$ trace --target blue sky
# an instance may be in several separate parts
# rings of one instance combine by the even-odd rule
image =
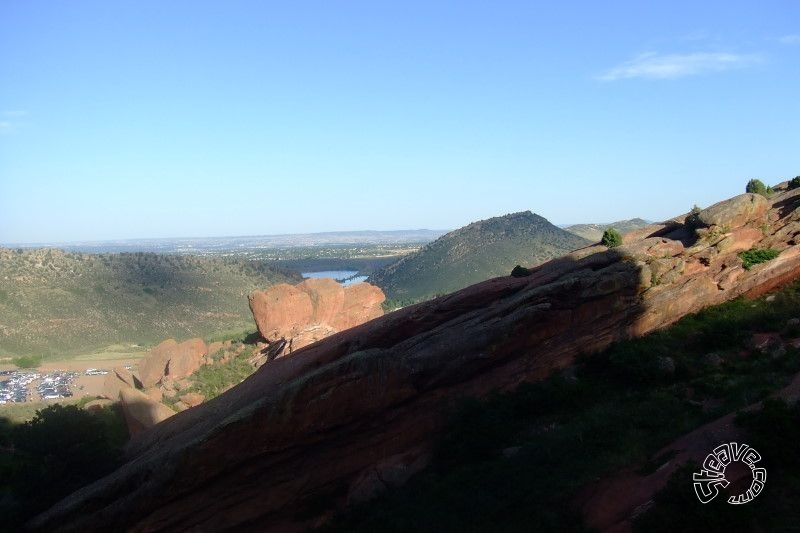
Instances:
[[[559,224],[608,221],[634,217],[661,219],[741,193],[750,177],[774,184],[800,173],[800,2],[781,2],[587,2],[416,2],[68,1],[0,1],[0,243],[69,241],[153,237],[248,235],[367,229],[454,228],[478,219],[529,209]]]

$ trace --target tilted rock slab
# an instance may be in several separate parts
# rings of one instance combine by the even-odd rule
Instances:
[[[747,217],[743,227],[768,225],[757,244],[781,250],[779,258],[744,271],[737,255],[716,248],[724,234],[695,240],[694,230],[673,220],[625,236],[623,245],[612,250],[595,245],[531,269],[531,276],[496,278],[423,304],[409,307],[333,336],[264,366],[234,389],[191,410],[179,413],[131,441],[128,462],[115,472],[69,496],[31,523],[32,528],[50,531],[133,531],[220,530],[302,531],[324,522],[340,507],[369,498],[386,487],[399,484],[426,464],[433,443],[442,429],[446,409],[462,397],[481,397],[493,391],[544,378],[555,368],[568,366],[577,354],[600,351],[614,341],[663,327],[689,313],[743,294],[759,294],[800,277],[800,249],[793,241],[800,232],[799,190],[778,195],[764,216]],[[669,259],[658,267],[659,276],[654,280],[652,263]]]
[[[164,405],[151,399],[148,395],[131,387],[124,387],[119,391],[119,396],[123,412],[130,435],[133,437],[163,421],[175,414],[171,409]]]

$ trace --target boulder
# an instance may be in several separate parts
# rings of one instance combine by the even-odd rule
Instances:
[[[118,401],[121,389],[126,388],[133,388],[133,386],[122,379],[112,370],[112,371],[105,375],[103,386],[102,396],[111,401]]]
[[[342,331],[364,323],[383,315],[382,304],[386,297],[381,289],[368,283],[358,283],[347,287],[344,291],[344,303],[340,313],[328,324],[335,330]]]
[[[151,387],[158,383],[167,373],[167,365],[172,352],[177,348],[178,344],[176,340],[172,339],[167,339],[156,346],[149,351],[146,356],[139,361],[138,367],[140,378],[144,387]]]
[[[360,283],[344,288],[333,279],[322,278],[320,279],[308,279],[294,287],[284,284],[276,285],[265,290],[252,293],[249,298],[251,310],[259,332],[269,344],[275,344],[283,340],[287,341],[285,354],[293,352],[337,332],[359,325],[383,314],[381,304],[386,298],[379,288],[367,283]]]
[[[191,375],[204,364],[205,357],[208,353],[208,349],[204,341],[199,338],[194,338],[183,342],[176,346],[170,355],[167,367],[166,375],[173,379],[178,380],[185,378]]]
[[[208,358],[211,359],[209,363],[213,362],[213,357],[219,353],[223,353],[226,348],[226,344],[222,342],[213,342],[208,345]]]
[[[208,349],[202,339],[196,338],[179,343],[173,339],[166,340],[155,347],[139,362],[139,371],[143,387],[151,387],[157,384],[167,377],[173,380],[181,379],[189,376],[203,364],[205,358],[208,353]]]
[[[133,437],[163,421],[175,414],[173,411],[166,406],[153,400],[144,393],[132,388],[128,387],[120,390],[120,399],[123,411],[130,435]]]
[[[249,297],[249,304],[259,333],[269,342],[274,342],[284,337],[299,324],[304,325],[310,323],[314,308],[310,297],[308,293],[288,284],[277,284],[264,291],[255,291]]]
[[[749,223],[763,218],[770,206],[769,201],[761,195],[750,193],[746,193],[715,204],[701,211],[698,216],[699,221],[706,226],[719,226],[723,231],[736,229]]]
[[[191,392],[180,396],[180,401],[189,408],[197,406],[203,403],[205,399],[203,395],[195,392]]]
[[[326,324],[331,324],[337,315],[340,313],[345,301],[345,290],[340,283],[330,278],[321,278],[315,279],[307,279],[295,287],[309,295],[313,309],[311,318],[309,320],[310,323]]]
[[[145,389],[145,394],[154,401],[159,402],[163,402],[163,392],[161,388],[155,388]]]

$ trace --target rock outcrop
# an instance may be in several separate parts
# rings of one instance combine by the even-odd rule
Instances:
[[[172,380],[179,380],[189,376],[204,364],[208,351],[207,347],[202,339],[196,338],[179,343],[173,339],[165,340],[153,348],[139,363],[139,372],[141,381],[144,387],[151,387],[159,383],[167,377]]]
[[[259,332],[269,344],[285,342],[285,348],[278,351],[275,356],[291,353],[332,334],[361,324],[383,315],[381,304],[385,297],[380,289],[366,282],[344,287],[332,279],[308,279],[295,286],[284,284],[275,285],[264,291],[256,291],[249,296],[250,307]]]
[[[119,395],[122,408],[129,432],[133,438],[137,435],[174,415],[174,411],[162,404],[151,399],[147,394],[130,387],[120,389]]]
[[[123,367],[115,367],[105,377],[103,389],[103,396],[112,401],[119,401],[120,391],[124,388],[142,388],[140,380],[133,375],[130,371]]]
[[[725,213],[724,220],[709,212],[699,217],[718,230],[698,232],[680,219],[653,225],[626,235],[622,246],[612,249],[593,245],[531,269],[529,276],[496,278],[431,301],[407,308],[334,335],[266,365],[235,388],[195,408],[177,414],[133,440],[128,447],[128,462],[115,472],[63,500],[31,524],[35,529],[71,531],[112,530],[160,531],[244,529],[264,531],[300,531],[317,526],[340,507],[369,498],[387,486],[399,484],[425,464],[452,400],[479,396],[547,376],[554,368],[569,366],[577,354],[600,351],[616,340],[661,328],[696,310],[742,295],[759,295],[800,277],[800,248],[795,241],[800,232],[800,190],[779,193],[762,209],[762,201],[748,195],[744,215],[738,211],[739,197],[715,209]],[[720,245],[739,228],[759,229],[760,237],[749,231],[745,242],[779,251],[779,257],[746,270],[730,243]]]

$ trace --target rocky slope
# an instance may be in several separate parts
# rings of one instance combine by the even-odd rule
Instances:
[[[473,223],[445,235],[416,252],[382,269],[370,276],[369,281],[383,289],[389,299],[404,301],[415,301],[454,291],[489,278],[506,274],[516,265],[534,265],[561,255],[591,243],[553,225],[545,219],[528,211],[493,218]]]
[[[214,530],[300,531],[324,522],[337,508],[369,498],[384,488],[400,484],[425,465],[451,400],[480,395],[546,376],[552,369],[569,365],[577,354],[599,351],[615,340],[652,331],[704,307],[742,295],[758,295],[800,277],[800,250],[795,241],[800,231],[800,190],[780,193],[771,199],[745,194],[707,208],[689,226],[682,217],[626,234],[623,245],[613,250],[594,245],[533,268],[529,276],[492,279],[426,303],[404,309],[333,336],[265,366],[232,390],[198,407],[178,414],[139,436],[128,446],[129,461],[119,470],[67,498],[30,524],[36,529],[52,531],[129,530],[137,531]],[[755,247],[770,248],[780,252],[777,258],[745,270],[739,252]]]

